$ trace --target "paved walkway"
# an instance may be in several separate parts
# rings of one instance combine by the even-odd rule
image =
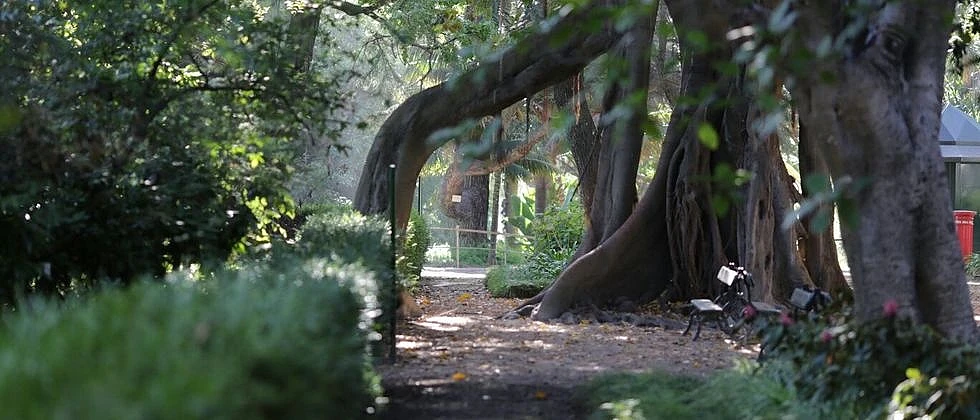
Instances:
[[[422,277],[429,278],[454,279],[477,279],[481,280],[485,278],[488,269],[484,267],[462,267],[458,268],[454,267],[423,267],[422,273]]]

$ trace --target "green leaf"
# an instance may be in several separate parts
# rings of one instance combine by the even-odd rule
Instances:
[[[700,141],[704,146],[713,151],[718,149],[720,142],[719,136],[713,127],[707,123],[703,123],[699,126],[697,134]]]

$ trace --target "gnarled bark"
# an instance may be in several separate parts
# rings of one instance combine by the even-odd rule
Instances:
[[[694,106],[677,106],[671,119],[656,176],[641,201],[621,226],[614,226],[606,239],[571,264],[542,296],[533,317],[544,319],[558,316],[576,302],[625,296],[640,299],[656,296],[672,285],[674,298],[710,296],[718,290],[714,276],[718,266],[745,258],[744,264],[756,274],[756,283],[763,296],[770,299],[783,294],[792,280],[801,277],[802,267],[788,238],[779,228],[781,217],[790,204],[789,182],[774,139],[751,138],[747,128],[758,115],[749,113],[751,100],[739,78],[720,74],[714,64],[718,60],[730,60],[731,50],[724,49],[696,52],[690,48],[683,63],[682,96],[693,97],[697,95],[713,98]],[[719,163],[745,164],[756,172],[744,193],[747,201],[733,203],[736,210],[723,215],[716,214],[711,202],[714,195],[719,193],[707,179]],[[676,2],[675,21],[685,30],[697,30],[723,46],[729,22],[723,11],[705,16],[706,5]],[[702,124],[708,124],[723,136],[722,147],[713,152],[702,144],[699,133]],[[603,196],[597,188],[596,199],[602,201],[618,196]]]
[[[899,314],[922,320],[949,336],[973,339],[977,337],[954,226],[945,170],[939,152],[938,137],[945,56],[954,0],[935,2],[886,2],[867,20],[866,33],[849,40],[850,50],[837,59],[828,60],[793,92],[800,105],[800,119],[812,133],[806,137],[819,142],[836,184],[854,204],[856,225],[843,224],[842,229],[855,292],[855,312],[860,320],[880,317],[883,303],[891,299],[899,303]],[[814,49],[843,18],[835,2],[809,3],[800,8],[803,39]]]

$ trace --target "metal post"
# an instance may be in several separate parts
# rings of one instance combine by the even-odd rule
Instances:
[[[459,225],[455,225],[454,232],[455,232],[456,256],[456,268],[459,268],[460,264],[460,238]]]
[[[395,363],[396,359],[396,329],[397,317],[396,313],[398,305],[398,293],[397,286],[398,280],[396,264],[397,240],[396,212],[395,199],[395,164],[390,164],[388,176],[389,196],[389,215],[390,227],[391,261],[390,259],[392,281],[390,286],[389,319],[389,338],[388,359],[391,364]]]
[[[504,266],[507,266],[507,255],[509,251],[508,244],[508,238],[506,232],[502,235],[504,235],[503,246],[504,251],[503,256]]]

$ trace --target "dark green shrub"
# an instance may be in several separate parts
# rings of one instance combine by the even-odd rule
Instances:
[[[288,26],[282,19],[264,19],[255,1],[233,0],[204,4],[198,1],[132,2],[125,7],[108,0],[23,1],[0,1],[0,92],[0,223],[0,306],[23,294],[57,295],[106,280],[125,284],[146,273],[161,277],[166,271],[187,263],[222,262],[234,251],[242,251],[248,244],[268,239],[274,217],[290,213],[292,205],[285,184],[291,170],[292,141],[308,132],[336,133],[335,119],[321,117],[342,104],[335,81],[310,73],[291,72],[283,65],[301,53],[297,42],[286,42]]]
[[[417,286],[421,278],[421,273],[425,260],[427,250],[431,241],[431,235],[423,216],[413,212],[411,216],[405,233],[402,237],[396,266],[400,283],[403,288],[411,290]]]
[[[287,255],[298,255],[308,257],[332,255],[344,262],[360,264],[376,274],[379,290],[386,290],[392,279],[390,233],[386,220],[376,216],[364,216],[348,206],[337,205],[320,208],[320,212],[308,215],[295,244],[288,247]]]
[[[376,312],[373,321],[373,330],[381,334],[385,341],[377,341],[373,350],[374,356],[381,356],[391,338],[390,329],[391,321],[397,306],[393,289],[394,273],[392,269],[392,251],[390,245],[390,231],[386,220],[378,216],[364,216],[347,204],[325,204],[307,213],[305,222],[301,228],[297,239],[293,244],[280,245],[285,248],[273,254],[286,257],[273,257],[269,263],[272,270],[284,264],[287,268],[296,254],[307,258],[328,255],[345,263],[361,265],[374,274],[376,294],[380,310]]]
[[[579,245],[582,239],[584,228],[584,212],[582,206],[576,202],[566,208],[553,207],[548,209],[544,214],[536,217],[531,228],[531,255],[538,255],[543,254],[554,261],[567,262]]]
[[[274,418],[361,418],[379,392],[377,379],[371,372],[367,349],[370,319],[376,311],[373,275],[359,267],[339,264],[327,259],[296,259],[282,272],[251,264],[238,271],[219,272],[212,280],[196,282],[175,277],[166,284],[138,284],[127,289],[107,291],[64,307],[41,304],[7,315],[0,337],[0,403],[5,418],[204,418],[251,419]]]

